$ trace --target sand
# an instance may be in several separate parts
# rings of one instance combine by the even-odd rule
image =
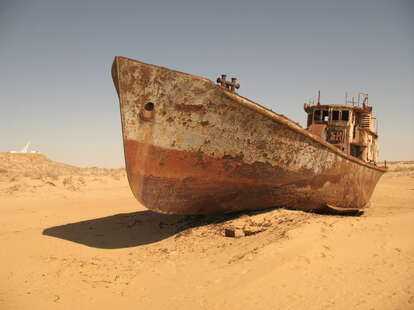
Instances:
[[[137,203],[130,192],[124,171],[120,169],[79,168],[53,162],[41,155],[4,154],[0,155],[0,264],[0,309],[146,309],[414,309],[414,169],[412,164],[396,163],[379,183],[372,198],[371,208],[359,216],[320,215],[299,211],[280,209],[223,216],[169,216],[152,213]],[[239,231],[240,238],[225,237],[225,229]]]

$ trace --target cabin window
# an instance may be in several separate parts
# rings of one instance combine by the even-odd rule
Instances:
[[[352,144],[350,146],[350,154],[355,157],[362,159],[363,150],[362,147]]]
[[[339,111],[335,110],[333,111],[332,120],[339,120]]]
[[[323,109],[322,119],[324,122],[328,122],[329,112],[330,111],[324,110]]]
[[[342,120],[347,121],[349,120],[349,111],[342,111]]]
[[[321,118],[321,110],[315,110],[314,113],[314,120],[319,121]]]

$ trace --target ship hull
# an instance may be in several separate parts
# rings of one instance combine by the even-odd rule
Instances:
[[[256,210],[278,206],[306,210],[320,210],[328,208],[343,211],[363,209],[367,204],[378,181],[385,170],[365,163],[344,153],[282,116],[268,110],[203,78],[121,57],[116,57],[112,69],[113,79],[119,96],[126,167],[130,187],[137,200],[147,208],[160,213],[177,214],[197,214],[226,213],[244,210]]]

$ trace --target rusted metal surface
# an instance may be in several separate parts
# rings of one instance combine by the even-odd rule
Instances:
[[[318,136],[325,140],[326,140],[326,125],[324,124],[312,124],[309,128],[308,130],[313,134]]]
[[[363,208],[369,200],[377,182],[385,170],[368,164],[343,152],[289,120],[258,105],[206,79],[121,57],[116,57],[111,70],[120,101],[121,115],[126,166],[130,187],[137,200],[149,209],[157,212],[175,214],[195,214],[224,213],[281,206],[307,210],[323,209],[329,205],[340,210]]]

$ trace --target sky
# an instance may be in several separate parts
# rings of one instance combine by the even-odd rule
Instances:
[[[171,1],[39,0],[0,0],[0,151],[20,150],[27,141],[31,141],[31,148],[47,154],[50,159],[80,166],[124,167],[124,161],[118,100],[111,77],[110,70],[114,55],[124,56],[194,74],[214,80],[222,73],[237,77],[241,85],[239,94],[290,118],[305,126],[306,115],[302,104],[321,90],[321,103],[326,104],[343,104],[345,92],[356,95],[360,91],[369,93],[369,100],[378,119],[380,139],[380,159],[385,160],[414,160],[414,0],[335,0],[247,1],[241,0]]]

